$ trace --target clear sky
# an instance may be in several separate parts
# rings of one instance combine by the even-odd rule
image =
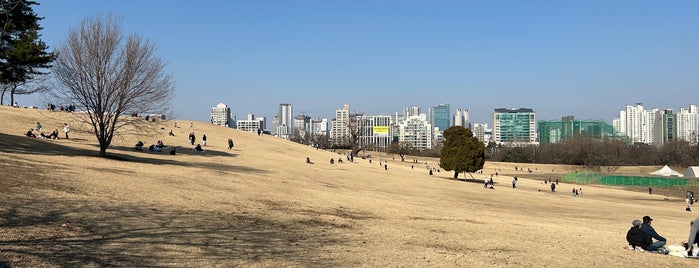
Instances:
[[[648,108],[678,108],[699,103],[699,0],[659,1],[628,0],[572,1],[502,0],[474,1],[350,0],[346,1],[260,0],[241,1],[95,0],[43,1],[34,9],[43,18],[43,40],[52,47],[58,47],[70,27],[75,27],[81,19],[111,13],[122,17],[125,32],[143,35],[158,45],[158,53],[168,64],[166,71],[172,74],[177,84],[174,103],[177,119],[208,121],[210,108],[220,102],[227,104],[240,119],[251,113],[272,119],[280,103],[292,103],[295,114],[304,113],[313,117],[334,117],[334,111],[349,101],[353,112],[372,114],[392,114],[412,105],[419,106],[426,114],[429,107],[442,103],[451,104],[453,114],[456,108],[469,109],[474,123],[489,123],[494,108],[533,108],[537,113],[537,119],[557,119],[568,114],[580,119],[603,119],[610,122],[625,105],[641,102]],[[20,101],[30,102],[32,97],[20,97]]]

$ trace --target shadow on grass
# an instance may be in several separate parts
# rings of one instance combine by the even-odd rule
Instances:
[[[8,203],[0,208],[0,259],[8,266],[24,267],[49,266],[69,267],[90,266],[123,266],[127,267],[198,266],[289,266],[316,267],[355,266],[360,264],[338,259],[331,249],[349,242],[346,234],[352,232],[352,225],[338,226],[330,221],[312,219],[288,220],[243,213],[154,208],[140,205],[95,203],[82,200],[54,199],[0,199]],[[317,211],[308,214],[318,215]]]
[[[220,171],[239,172],[248,172],[267,173],[268,171],[260,169],[249,167],[230,164],[209,162],[197,163],[177,160],[178,155],[197,155],[204,157],[222,156],[225,157],[235,157],[238,155],[232,153],[210,150],[200,153],[187,148],[183,148],[176,146],[177,155],[170,155],[168,149],[164,152],[134,152],[129,154],[123,153],[133,151],[133,147],[119,146],[112,146],[108,151],[106,158],[117,161],[143,163],[162,165],[171,165],[204,168]],[[23,155],[49,155],[98,157],[98,145],[92,145],[97,149],[91,150],[76,148],[64,145],[59,142],[51,140],[30,138],[24,136],[8,135],[0,132],[0,152],[11,153]],[[165,159],[150,156],[155,154],[170,157]]]

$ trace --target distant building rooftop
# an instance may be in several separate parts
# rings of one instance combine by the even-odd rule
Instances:
[[[496,107],[495,112],[504,113],[532,113],[534,112],[533,109],[529,108],[517,108],[519,109],[511,108],[497,108]]]

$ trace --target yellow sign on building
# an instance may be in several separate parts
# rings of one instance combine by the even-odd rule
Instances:
[[[373,133],[376,134],[383,134],[387,135],[389,132],[389,126],[373,126]]]

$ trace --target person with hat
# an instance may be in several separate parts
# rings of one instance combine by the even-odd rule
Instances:
[[[662,248],[666,243],[666,238],[663,237],[658,234],[651,225],[651,224],[653,220],[651,217],[647,215],[643,217],[643,222],[641,228],[646,235],[651,241],[651,247],[654,248]],[[654,239],[657,241],[653,242],[652,242],[653,240]]]

